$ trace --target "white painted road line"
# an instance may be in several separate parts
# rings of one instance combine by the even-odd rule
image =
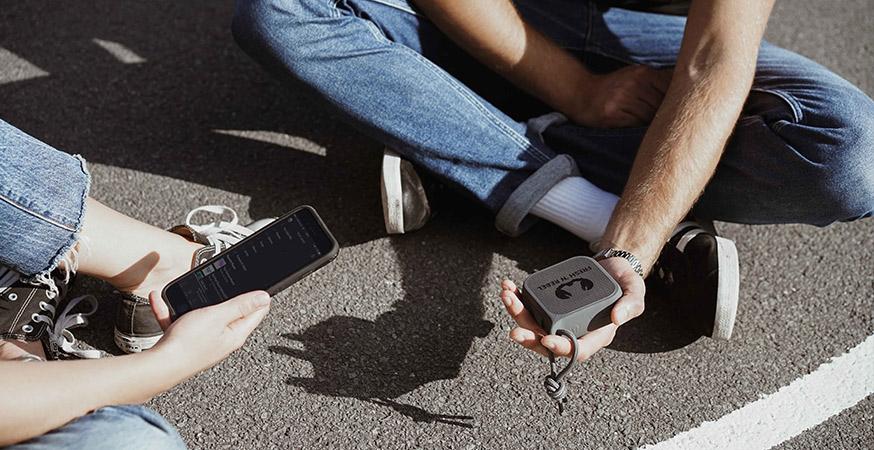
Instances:
[[[788,385],[713,422],[706,422],[691,430],[681,433],[666,441],[643,447],[647,450],[682,449],[769,449],[853,406],[874,392],[874,335],[870,337],[846,353],[823,364],[813,372],[794,381]]]
[[[146,62],[146,59],[138,55],[130,49],[117,42],[103,40],[95,38],[91,40],[109,53],[119,61],[125,64],[136,64]]]
[[[220,134],[258,141],[288,148],[320,156],[326,156],[326,151],[323,146],[308,139],[283,133],[263,130],[243,130],[221,129],[215,129],[213,132]]]
[[[1,47],[0,48],[0,67],[4,68],[0,72],[0,85],[13,82],[26,80],[49,75],[49,73],[43,70],[11,52]]]

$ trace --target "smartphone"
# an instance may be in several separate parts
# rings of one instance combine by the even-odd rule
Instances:
[[[219,254],[172,281],[163,289],[162,296],[168,307],[173,320],[192,310],[221,303],[243,293],[259,290],[266,291],[272,296],[332,261],[339,253],[339,245],[315,210],[309,206],[302,206],[281,217]]]

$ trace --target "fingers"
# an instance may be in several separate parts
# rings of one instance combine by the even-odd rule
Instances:
[[[536,352],[544,356],[548,356],[548,351],[540,343],[540,339],[545,333],[526,309],[519,298],[520,292],[516,285],[510,280],[503,280],[501,286],[502,286],[501,299],[509,315],[511,316],[518,326],[510,331],[509,337],[513,341],[526,348]]]
[[[509,336],[511,340],[528,349],[536,352],[544,356],[548,356],[549,352],[541,343],[542,334],[538,334],[528,329],[517,327],[510,331]]]
[[[513,282],[506,279],[502,284],[501,300],[510,316],[511,316],[518,326],[532,331],[535,333],[545,334],[545,332],[537,323],[531,315],[525,308],[518,296],[518,290]]]
[[[159,291],[151,291],[149,295],[149,300],[152,311],[162,329],[165,330],[170,326],[171,322],[169,309],[164,301],[158,292]]]
[[[611,321],[618,326],[623,324],[634,318],[638,317],[644,312],[645,306],[645,285],[641,277],[635,272],[629,266],[627,270],[619,269],[613,271],[614,276],[621,287],[623,292],[622,296],[615,304],[611,312]],[[624,261],[618,264],[625,264]]]
[[[611,323],[586,334],[577,340],[577,345],[579,349],[578,361],[583,361],[589,358],[602,348],[610,344],[615,336],[617,326]],[[548,335],[541,338],[541,344],[547,349],[553,352],[556,356],[569,357],[573,355],[571,341],[563,336]]]
[[[228,328],[241,340],[238,342],[242,345],[243,340],[251,334],[254,330],[263,320],[269,311],[269,296],[268,298],[268,303],[246,316],[228,324]]]
[[[260,291],[245,293],[217,305],[211,306],[205,309],[210,310],[210,314],[213,314],[227,326],[230,327],[232,323],[245,318],[262,309],[267,307],[270,303],[270,297],[266,292]]]

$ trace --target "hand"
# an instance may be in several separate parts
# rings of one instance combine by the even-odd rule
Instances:
[[[219,304],[194,310],[185,314],[171,324],[169,310],[158,292],[153,290],[149,296],[152,309],[165,334],[153,350],[164,352],[175,357],[177,362],[184,362],[192,374],[213,366],[241,347],[247,338],[269,312],[270,298],[266,292],[257,291],[244,294]]]
[[[650,123],[659,107],[671,81],[672,70],[668,69],[657,70],[643,65],[633,65],[602,75],[594,75],[583,80],[580,90],[583,94],[578,96],[575,109],[569,112],[569,119],[586,126],[600,128],[617,128],[643,126]]]
[[[578,360],[582,361],[589,358],[602,348],[611,343],[619,326],[643,313],[644,305],[645,283],[625,259],[615,257],[598,261],[618,283],[623,293],[614,306],[611,312],[611,323],[586,334],[577,341],[580,352]],[[571,341],[566,338],[554,335],[547,335],[525,308],[519,298],[520,292],[512,281],[505,279],[502,283],[501,299],[507,311],[518,326],[510,331],[510,339],[519,344],[544,356],[548,356],[550,351],[557,356],[569,357],[572,353]]]

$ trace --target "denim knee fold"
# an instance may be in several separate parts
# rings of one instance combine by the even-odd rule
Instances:
[[[91,178],[83,158],[59,151],[0,120],[0,263],[28,276],[53,270],[77,242],[85,211],[86,199],[90,189]]]
[[[8,447],[8,450],[37,450],[58,448],[69,449],[105,450],[114,449],[183,450],[187,447],[175,428],[156,412],[141,405],[122,405],[101,408],[74,420],[52,431],[24,442]]]

